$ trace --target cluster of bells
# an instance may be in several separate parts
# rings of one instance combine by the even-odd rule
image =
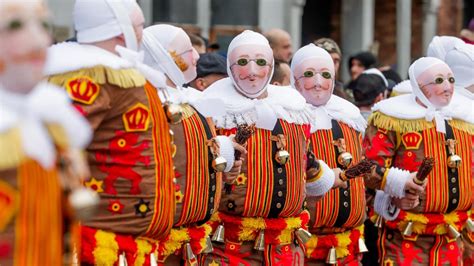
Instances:
[[[301,246],[303,246],[309,241],[311,237],[311,233],[306,230],[302,228],[300,228],[295,231],[295,235],[296,239]],[[254,249],[258,251],[264,251],[265,247],[265,242],[264,238],[265,238],[264,230],[260,230],[259,234],[257,238],[254,243]],[[217,228],[215,232],[212,237],[212,241],[223,243],[225,243],[224,232],[224,227],[221,223]],[[337,258],[336,251],[335,247],[332,247],[329,252],[326,259],[326,263],[334,265],[337,264]],[[358,244],[359,248],[359,253],[363,253],[368,251],[368,250],[363,239],[359,238]],[[212,243],[208,242],[211,247],[211,253],[212,251]]]
[[[453,225],[448,224],[446,225],[447,229],[447,232],[448,236],[452,239],[458,239],[461,235],[458,231]],[[412,236],[413,232],[413,222],[409,221],[405,227],[402,233],[405,236]],[[474,231],[474,221],[470,218],[468,218],[466,222],[466,228],[469,232],[473,233]],[[375,225],[376,227],[381,228],[383,223],[383,219],[380,215],[376,220]]]
[[[311,233],[306,230],[302,228],[300,228],[295,231],[296,240],[300,243],[298,244],[303,245],[309,241],[311,237]],[[225,243],[224,227],[221,223],[217,228],[212,237],[212,241],[221,243]],[[264,230],[260,230],[260,231],[256,240],[255,241],[254,245],[254,249],[260,251],[264,251],[265,245],[265,235]],[[212,248],[212,244],[211,242],[211,246]]]
[[[457,240],[461,235],[458,231],[453,225],[448,224],[446,225],[447,229],[447,232],[448,236],[452,239]],[[404,230],[403,231],[403,235],[406,236],[411,236],[413,233],[413,222],[411,221],[409,222],[408,222]],[[474,222],[472,219],[468,218],[466,222],[466,227],[469,232],[474,232]]]

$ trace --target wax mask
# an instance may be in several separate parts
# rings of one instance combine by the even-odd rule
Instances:
[[[335,76],[334,71],[334,65],[332,61],[324,60],[325,58],[313,57],[305,60],[295,67],[294,73],[293,73],[295,81],[295,86],[308,102],[316,106],[320,106],[326,104],[331,97],[334,85],[334,80]]]
[[[416,77],[418,85],[423,93],[426,97],[431,103],[434,107],[439,108],[446,106],[450,103],[453,93],[455,80],[452,72],[447,65],[443,64],[436,64],[426,70]]]
[[[7,89],[21,93],[28,93],[43,77],[43,67],[45,63],[46,55],[46,50],[50,43],[50,38],[47,32],[47,12],[44,5],[41,0],[31,1],[3,0],[0,4],[0,83]]]
[[[139,46],[142,41],[144,24],[145,24],[145,19],[142,11],[138,6],[133,9],[132,13],[130,13],[130,17],[134,30],[136,36],[137,42]]]
[[[271,78],[273,65],[273,60],[272,51],[269,47],[261,45],[243,45],[233,49],[229,56],[229,67],[235,84],[237,88],[241,93],[250,98],[256,98],[262,94]]]
[[[193,47],[191,42],[189,38],[184,31],[180,30],[168,47],[168,49],[175,62],[182,72],[186,83],[190,82],[195,79],[197,75],[196,68],[199,55]]]

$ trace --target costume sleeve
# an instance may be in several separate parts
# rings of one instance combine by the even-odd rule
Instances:
[[[397,139],[396,132],[386,130],[375,127],[371,124],[367,128],[363,143],[363,148],[365,151],[365,156],[366,158],[377,162],[377,167],[375,167],[371,174],[364,176],[366,187],[373,189],[380,189],[393,196],[401,198],[405,196],[405,184],[410,176],[410,172],[400,169],[391,166],[394,158],[397,145]]]
[[[331,168],[322,160],[317,160],[314,155],[312,151],[308,150],[307,153],[307,158],[306,177],[307,175],[306,184],[306,192],[307,196],[312,197],[320,197],[327,193],[333,186],[335,181],[335,175]]]
[[[395,219],[398,215],[400,211],[401,210],[391,204],[392,198],[389,194],[384,192],[380,190],[376,190],[376,195],[374,201],[374,206],[375,212],[382,216],[385,220],[391,221]]]
[[[231,140],[228,136],[224,136],[220,135],[215,137],[216,142],[219,144],[220,151],[220,155],[226,159],[227,163],[227,165],[224,171],[225,172],[229,172],[233,166],[234,165],[235,157],[234,153],[235,154],[233,145]]]

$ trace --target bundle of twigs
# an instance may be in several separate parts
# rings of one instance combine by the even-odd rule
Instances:
[[[235,142],[243,146],[252,135],[255,131],[255,125],[251,124],[253,125],[240,125],[238,126],[236,134],[234,138]],[[240,160],[241,152],[237,150],[235,150],[235,160]]]
[[[366,174],[370,174],[372,170],[372,166],[376,163],[367,159],[363,159],[358,163],[357,164],[350,167],[341,173],[341,178],[344,182],[346,180],[355,178]]]
[[[424,182],[427,177],[432,170],[434,166],[435,161],[433,158],[429,157],[425,157],[419,167],[418,171],[414,180],[413,181],[418,185],[423,185]]]

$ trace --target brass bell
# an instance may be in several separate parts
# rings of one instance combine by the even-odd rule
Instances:
[[[403,232],[403,235],[406,236],[411,236],[413,232],[413,222],[410,221],[406,226]]]
[[[191,246],[189,242],[186,242],[183,248],[184,248],[183,253],[183,260],[184,260],[186,265],[197,265],[197,260],[195,255],[192,250]]]
[[[203,250],[202,253],[212,253],[214,251],[211,239],[209,236],[206,236],[206,246]]]
[[[99,201],[99,197],[97,193],[91,189],[83,187],[79,188],[73,190],[69,196],[69,202],[71,206],[72,206],[74,210],[74,214],[78,220],[87,221],[94,217],[96,212],[98,209]]]
[[[123,252],[120,256],[119,254],[119,259],[118,266],[128,266],[128,264],[126,259],[125,252]]]
[[[359,238],[358,243],[359,253],[363,253],[368,252],[368,249],[363,238]]]
[[[312,236],[310,232],[302,228],[300,228],[296,230],[295,234],[297,239],[300,244],[300,245],[304,245],[309,241]]]
[[[381,228],[382,228],[383,224],[383,217],[380,215],[378,215],[374,225],[376,226],[374,227]]]
[[[460,234],[454,226],[450,225],[448,225],[448,234],[451,238],[456,240],[457,239],[459,238],[461,234]]]
[[[260,230],[259,234],[256,240],[255,241],[254,245],[254,249],[260,251],[264,251],[265,247],[264,230]]]
[[[461,157],[455,154],[448,156],[448,162],[447,160],[448,167],[454,169],[454,168],[458,168],[461,163]]]
[[[155,255],[156,254],[152,253],[150,255],[150,266],[158,266],[157,260]]]
[[[181,106],[177,104],[174,104],[169,102],[164,104],[164,107],[163,107],[169,123],[174,124],[180,123],[183,117],[183,110]]]
[[[223,172],[225,169],[227,165],[227,162],[225,158],[221,156],[217,156],[212,162],[212,166],[215,171],[219,172]]]
[[[326,263],[329,264],[333,265],[337,264],[337,259],[336,250],[333,246],[329,251],[329,252],[326,259]]]
[[[212,237],[212,241],[223,243],[225,242],[224,233],[225,232],[224,227],[221,223],[217,228]]]
[[[466,227],[469,232],[474,233],[474,221],[470,218],[468,218],[466,222]]]
[[[287,163],[289,159],[290,155],[288,151],[281,149],[283,150],[279,150],[275,155],[275,160],[281,165],[283,165]]]
[[[338,163],[344,167],[345,170],[348,166],[349,167],[353,160],[353,156],[348,152],[344,152],[340,153],[337,159]]]

